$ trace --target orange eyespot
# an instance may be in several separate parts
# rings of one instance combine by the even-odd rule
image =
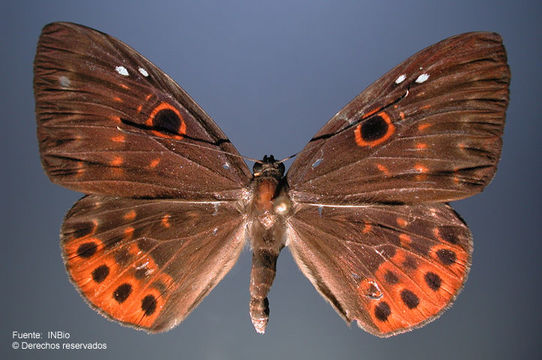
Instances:
[[[186,132],[186,124],[179,110],[167,102],[162,102],[154,108],[144,124],[153,129],[153,134],[160,137],[177,139],[178,140],[182,139]]]
[[[361,122],[354,130],[355,140],[358,146],[363,147],[373,147],[382,143],[389,139],[395,131],[395,127],[392,123],[390,116],[385,112],[383,111]]]

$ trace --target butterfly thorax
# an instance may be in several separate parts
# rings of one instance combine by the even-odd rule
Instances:
[[[266,228],[272,227],[273,219],[277,215],[281,216],[287,214],[290,207],[291,203],[287,196],[287,188],[286,183],[283,178],[284,177],[285,167],[283,163],[275,160],[273,155],[269,156],[265,155],[262,161],[257,163],[253,167],[253,177],[251,183],[251,191],[253,195],[251,213],[257,217]]]
[[[248,228],[253,254],[250,288],[251,299],[250,304],[250,313],[253,324],[258,333],[264,333],[269,316],[269,309],[267,295],[274,279],[276,271],[276,262],[280,251],[285,245],[285,217],[291,207],[291,203],[287,196],[286,185],[283,179],[284,171],[284,164],[275,160],[272,156],[265,156],[261,163],[255,163],[253,170],[253,178],[251,182],[252,201],[250,207],[251,222]]]

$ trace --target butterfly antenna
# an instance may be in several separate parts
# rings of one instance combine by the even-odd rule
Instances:
[[[278,161],[276,162],[280,163],[283,163],[288,160],[290,160],[290,159],[295,157],[298,153],[296,153],[294,154],[289,156]]]
[[[262,163],[262,161],[242,155],[233,153],[219,149],[218,149],[200,144],[189,142],[184,141],[177,139],[170,139],[168,140],[181,143],[184,145],[188,145],[201,148],[207,150],[216,152],[228,155],[235,157],[242,158],[246,160],[258,163]],[[117,129],[121,132],[129,134],[138,135],[144,135],[139,132],[121,128],[121,127],[117,126]],[[152,134],[145,133],[145,136],[157,139],[163,140],[165,138]],[[200,139],[191,139],[197,141]],[[204,140],[200,140],[200,141],[208,142]],[[211,144],[213,143],[208,143]]]

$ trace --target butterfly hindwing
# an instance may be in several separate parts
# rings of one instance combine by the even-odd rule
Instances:
[[[219,191],[221,199],[236,199],[239,195],[239,190],[248,184],[250,171],[226,136],[211,119],[180,86],[154,65],[127,45],[104,33],[79,25],[67,23],[55,23],[45,26],[40,37],[34,64],[34,85],[38,126],[38,137],[43,166],[52,181],[79,192],[132,197],[181,197],[185,199],[217,199]]]
[[[356,319],[359,326],[373,334],[386,337],[418,327],[436,318],[452,303],[466,280],[469,269],[472,249],[471,235],[468,228],[451,207],[445,204],[419,205],[373,205],[350,207],[322,207],[300,204],[295,214],[288,222],[289,246],[296,262],[315,287],[322,295],[348,323]]]
[[[77,202],[67,215],[61,231],[61,245],[68,274],[79,291],[92,307],[107,317],[127,325],[153,332],[167,331],[185,318],[190,312],[214,287],[232,267],[241,252],[245,239],[244,220],[232,202],[217,202],[199,203],[171,200],[140,200],[91,195],[83,198]]]
[[[467,197],[482,190],[493,177],[500,155],[510,76],[504,48],[500,36],[493,33],[468,33],[446,39],[419,52],[392,70],[370,86],[334,116],[313,138],[292,164],[287,176],[292,200],[303,202],[346,203],[387,202],[443,202]]]

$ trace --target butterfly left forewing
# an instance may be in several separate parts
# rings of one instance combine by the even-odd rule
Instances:
[[[39,40],[34,65],[34,86],[40,150],[43,167],[52,181],[79,192],[131,197],[181,197],[185,199],[237,199],[250,178],[250,172],[233,145],[213,121],[190,97],[185,91],[160,69],[124,43],[106,34],[84,26],[68,23],[53,23],[44,27]]]
[[[83,198],[77,202],[67,215],[61,230],[61,245],[68,274],[76,287],[93,308],[108,318],[126,325],[152,332],[166,331],[175,326],[185,318],[229,271],[236,261],[242,249],[245,239],[245,220],[232,202],[191,202],[172,200],[137,200],[91,195]]]
[[[410,330],[423,325],[439,316],[454,300],[466,280],[469,269],[472,249],[471,236],[467,226],[449,206],[444,204],[422,205],[405,205],[329,206],[321,207],[303,204],[298,204],[295,215],[288,220],[289,247],[296,262],[318,291],[348,323],[355,320],[365,330],[378,336],[385,337]]]
[[[301,202],[358,203],[375,202],[418,202],[449,201],[467,197],[482,190],[493,177],[500,155],[510,76],[504,47],[499,35],[492,33],[467,33],[444,40],[421,51],[396,67],[366,89],[333,117],[313,138],[293,163],[287,175],[292,199]]]

